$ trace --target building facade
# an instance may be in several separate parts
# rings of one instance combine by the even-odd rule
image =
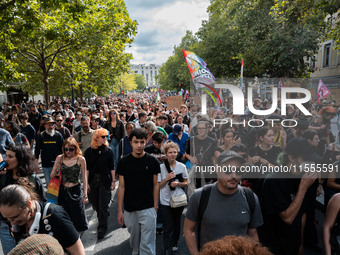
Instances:
[[[152,64],[148,65],[144,64],[132,64],[131,66],[131,70],[134,74],[138,75],[137,74],[144,76],[146,83],[146,88],[150,89],[159,87],[157,82],[156,77],[159,73],[160,65]]]
[[[335,41],[331,40],[327,41],[323,42],[320,45],[317,55],[313,58],[308,59],[309,65],[315,71],[311,74],[312,82],[312,88],[313,86],[315,97],[320,78],[323,82],[332,93],[325,99],[334,99],[338,103],[340,103],[339,98],[340,100],[340,51],[336,50],[336,46]],[[339,20],[339,16],[335,14],[332,18],[330,15],[327,19]]]

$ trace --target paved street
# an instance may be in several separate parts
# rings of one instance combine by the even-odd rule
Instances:
[[[113,254],[131,254],[132,250],[129,245],[129,234],[126,228],[122,228],[117,222],[116,218],[117,214],[117,207],[116,190],[112,192],[114,199],[110,205],[110,217],[108,229],[108,232],[105,238],[101,240],[97,240],[96,228],[98,224],[96,214],[97,213],[92,210],[91,206],[86,206],[86,214],[88,218],[90,227],[89,230],[84,233],[81,238],[84,244],[86,253],[90,255],[94,254],[98,255]],[[179,242],[179,249],[178,254],[183,255],[189,254],[185,244],[184,237],[182,236]],[[157,235],[157,254],[163,254],[162,239],[162,235]]]

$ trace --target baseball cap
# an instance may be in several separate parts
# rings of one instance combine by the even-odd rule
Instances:
[[[55,123],[55,120],[50,117],[47,117],[44,122],[44,124],[53,123]]]
[[[312,161],[316,162],[321,160],[321,158],[314,150],[311,144],[304,138],[292,138],[287,144],[285,148],[285,152],[296,157],[301,156],[304,160],[308,161]]]
[[[226,162],[232,159],[236,159],[240,160],[241,163],[246,163],[246,160],[237,153],[235,151],[227,150],[228,151],[223,151],[219,156],[217,162],[219,164],[225,163]]]
[[[178,135],[181,131],[182,130],[182,126],[180,124],[176,124],[174,127],[173,132],[174,135]]]

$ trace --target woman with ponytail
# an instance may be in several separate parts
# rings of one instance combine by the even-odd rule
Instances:
[[[50,204],[39,200],[39,196],[34,192],[32,183],[26,178],[21,178],[16,182],[19,183],[6,186],[0,193],[0,213],[12,224],[11,231],[17,244],[18,243],[29,236],[37,234],[46,234],[53,235],[63,247],[65,249],[71,254],[84,255],[85,251],[77,231],[74,227],[66,211],[60,206]]]

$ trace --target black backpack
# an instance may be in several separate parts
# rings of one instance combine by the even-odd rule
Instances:
[[[206,185],[203,187],[201,196],[198,208],[198,213],[197,224],[198,222],[197,229],[197,239],[198,249],[200,249],[200,240],[201,222],[208,203],[211,191],[213,184],[209,184],[211,185]],[[254,194],[252,190],[248,188],[244,187],[241,187],[242,191],[243,191],[250,209],[250,216],[251,218],[255,210],[255,207],[256,203]]]

